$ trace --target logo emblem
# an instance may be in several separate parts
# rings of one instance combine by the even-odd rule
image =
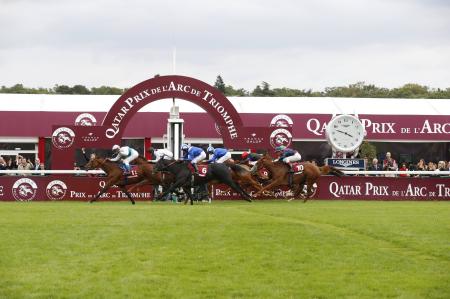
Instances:
[[[62,149],[70,147],[74,142],[75,138],[75,134],[74,131],[69,128],[65,127],[60,127],[53,132],[52,137],[52,142],[55,147]]]
[[[248,144],[259,144],[263,142],[264,138],[260,137],[258,137],[256,133],[252,133],[251,132],[250,137],[244,137],[245,142]]]
[[[23,178],[18,180],[13,184],[12,189],[12,193],[14,198],[18,201],[31,201],[36,196],[37,190],[37,186],[35,182],[31,179],[27,178]]]
[[[63,181],[57,180],[53,180],[47,185],[46,190],[47,197],[52,200],[57,200],[62,199],[65,195],[67,190],[67,186],[66,185]]]
[[[277,115],[271,120],[270,127],[290,128],[293,126],[293,122],[291,118],[289,116],[285,115]]]
[[[75,125],[78,126],[95,126],[97,122],[95,117],[91,114],[87,113],[83,113],[83,114],[78,115],[75,121]]]
[[[284,146],[288,147],[291,144],[292,140],[292,136],[291,132],[285,129],[281,128],[277,129],[275,129],[270,136],[270,143],[273,148],[275,148],[278,146]]]
[[[93,132],[91,132],[84,136],[81,136],[81,139],[85,142],[94,142],[98,141],[99,137],[100,136],[96,136]]]

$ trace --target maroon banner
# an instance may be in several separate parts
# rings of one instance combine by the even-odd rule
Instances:
[[[347,177],[339,178],[332,176],[322,176],[315,187],[320,186],[314,190],[312,199],[339,200],[437,200],[450,200],[450,178],[433,178],[429,177],[415,178],[398,178],[376,177]],[[213,199],[220,200],[237,199],[241,199],[240,195],[224,185],[214,185],[213,190]],[[281,199],[290,198],[294,195],[288,187],[283,187],[272,191],[265,192],[265,194],[257,199]],[[255,192],[251,190],[250,194],[253,195]]]
[[[89,201],[94,197],[105,184],[105,178],[99,177],[92,177],[70,176],[64,175],[62,176],[4,176],[0,177],[0,201],[44,201],[53,200],[51,201],[66,200]],[[100,200],[117,201],[128,200],[126,194],[116,187],[114,187],[100,197]],[[136,200],[152,200],[152,187],[147,185],[140,187],[136,191],[131,193],[132,197]]]
[[[450,178],[425,177],[421,178],[354,177],[347,177],[339,178],[331,176],[322,176],[318,182],[318,188],[314,191],[313,199],[337,200],[418,200],[442,200],[446,201],[450,200]],[[105,183],[104,178],[100,177],[65,176],[0,176],[0,201],[28,201],[69,200],[88,201],[94,197]],[[212,200],[218,200],[241,199],[238,194],[225,185],[212,185]],[[287,188],[281,188],[276,190],[267,192],[257,199],[284,199],[292,197],[292,191]],[[144,186],[131,194],[135,200],[152,200],[152,187]],[[100,199],[110,201],[127,200],[126,195],[117,188],[113,188]],[[250,191],[251,195],[256,192]]]
[[[448,116],[404,115],[359,115],[366,129],[368,140],[387,141],[401,140],[406,141],[439,141],[446,142],[450,141],[450,122]],[[0,136],[37,136],[46,137],[51,136],[54,129],[53,124],[65,124],[71,127],[80,116],[88,113],[76,112],[32,112],[28,111],[22,112],[0,111]],[[319,140],[325,140],[325,129],[332,116],[328,114],[285,114],[292,122],[289,127],[284,123],[279,124],[281,128],[290,128],[294,139]],[[166,133],[168,112],[139,112],[129,121],[122,137],[161,137]],[[181,113],[181,117],[185,120],[184,134],[191,138],[217,138],[222,136],[216,131],[215,120],[207,113],[188,113]],[[274,120],[279,120],[281,115],[258,113],[239,113],[245,126],[254,127],[261,129],[269,128]],[[97,119],[105,118],[106,112],[89,113]],[[21,119],[21,126],[11,126],[17,119]],[[242,134],[247,135],[248,131],[242,131]]]

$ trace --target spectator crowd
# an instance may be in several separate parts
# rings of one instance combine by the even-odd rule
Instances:
[[[45,168],[44,163],[40,162],[39,158],[35,158],[34,164],[29,158],[24,157],[20,155],[16,155],[18,156],[6,156],[4,157],[0,156],[0,170],[44,170]],[[27,174],[22,174],[25,175]]]
[[[430,161],[427,163],[424,159],[420,159],[418,163],[414,163],[402,162],[399,165],[396,160],[392,157],[390,152],[387,152],[384,160],[380,164],[377,158],[374,158],[366,170],[373,171],[429,171],[431,176],[431,172],[450,171],[450,161],[441,161],[437,162]],[[385,177],[393,177],[398,175],[390,174],[386,174]],[[398,176],[403,177],[407,177],[411,175],[407,174],[400,174]],[[426,175],[419,175],[422,176],[428,176]]]

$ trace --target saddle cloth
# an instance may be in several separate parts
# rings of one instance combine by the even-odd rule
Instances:
[[[303,163],[293,163],[292,165],[291,163],[291,168],[294,172],[295,173],[302,173],[304,169],[304,167]]]
[[[127,174],[125,174],[126,171],[125,166],[124,164],[120,164],[120,168],[122,169],[123,175],[124,176],[129,177],[133,177],[137,176],[138,170],[138,169],[137,165],[131,165],[131,172]]]
[[[202,177],[206,176],[208,168],[208,165],[204,164],[197,164],[198,170],[198,175]],[[196,173],[195,172],[194,168],[189,162],[189,168],[192,174]]]

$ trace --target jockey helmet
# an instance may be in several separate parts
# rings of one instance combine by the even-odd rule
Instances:
[[[120,150],[120,146],[116,144],[117,145],[113,145],[112,150],[114,152],[115,152]]]
[[[277,152],[283,151],[286,147],[282,145],[281,146],[277,146],[275,149],[276,153]]]
[[[249,153],[247,152],[243,152],[241,156],[243,158],[241,159],[246,159],[248,157]]]
[[[189,146],[186,144],[182,144],[181,149],[181,150],[185,151],[189,149]]]
[[[210,146],[207,148],[207,152],[210,153],[214,153],[214,147]]]

